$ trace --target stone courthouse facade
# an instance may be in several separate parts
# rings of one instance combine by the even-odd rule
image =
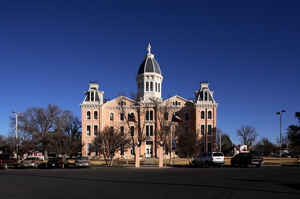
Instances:
[[[199,90],[195,91],[193,100],[189,100],[176,95],[167,99],[162,98],[162,90],[163,76],[159,65],[151,51],[150,43],[147,48],[148,52],[138,70],[136,78],[137,92],[135,99],[133,99],[123,96],[104,102],[104,91],[99,90],[99,84],[95,83],[90,83],[89,88],[81,105],[82,117],[82,156],[93,156],[96,154],[91,152],[91,147],[94,139],[104,128],[109,127],[131,136],[136,140],[138,133],[136,122],[137,116],[137,111],[134,107],[138,102],[141,108],[139,116],[142,132],[145,138],[141,145],[139,153],[142,157],[146,158],[156,156],[158,147],[155,133],[160,127],[159,123],[163,120],[170,124],[171,141],[173,150],[176,148],[176,129],[181,129],[186,132],[191,131],[195,132],[200,139],[201,147],[200,151],[215,151],[216,145],[216,124],[217,104],[207,82],[201,82]],[[134,148],[129,148],[118,153],[116,157],[134,158]],[[158,102],[160,107],[167,107],[164,112],[155,112],[154,102]],[[180,122],[173,122],[174,115],[182,121]],[[134,117],[132,121],[127,119]]]

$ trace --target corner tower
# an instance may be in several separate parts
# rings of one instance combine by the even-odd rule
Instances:
[[[138,90],[137,89],[138,98],[142,101],[146,102],[150,102],[150,98],[155,98],[159,100],[162,100],[162,85],[163,77],[161,74],[160,66],[154,57],[154,54],[151,53],[151,46],[149,42],[147,49],[148,52],[139,68],[138,73],[136,79]]]

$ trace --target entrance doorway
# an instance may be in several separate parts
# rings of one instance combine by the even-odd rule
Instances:
[[[145,158],[149,158],[152,157],[152,153],[153,147],[152,141],[146,141],[145,152]]]

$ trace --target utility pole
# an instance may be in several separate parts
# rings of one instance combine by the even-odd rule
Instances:
[[[287,111],[283,110],[280,110],[282,111],[275,113],[278,115],[280,115],[280,165],[282,165],[282,114]]]
[[[16,118],[16,128],[15,133],[16,145],[16,149],[17,161],[19,159],[18,154],[19,147],[18,146],[18,116],[20,113],[14,111],[11,113],[15,114]]]

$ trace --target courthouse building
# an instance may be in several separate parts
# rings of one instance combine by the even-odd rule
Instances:
[[[133,108],[137,100],[141,108],[140,120],[143,131],[142,132],[146,138],[141,145],[139,154],[145,158],[156,155],[158,146],[155,134],[155,128],[161,128],[157,124],[159,118],[155,116],[153,101],[159,102],[160,106],[168,107],[163,114],[163,119],[170,123],[176,127],[180,126],[185,131],[192,131],[196,132],[200,139],[201,147],[201,151],[215,151],[216,145],[216,124],[217,104],[207,82],[201,82],[198,90],[194,92],[194,98],[189,100],[177,95],[166,99],[162,99],[162,88],[163,80],[163,75],[160,66],[151,51],[151,47],[149,43],[147,50],[148,51],[138,70],[136,78],[137,90],[137,95],[135,99],[123,96],[119,96],[109,101],[104,101],[104,91],[100,88],[98,83],[91,82],[81,105],[82,117],[82,156],[93,156],[96,154],[91,152],[91,147],[94,139],[104,128],[109,127],[124,133],[128,133],[136,139],[138,131],[135,119],[131,121],[128,120],[129,116],[137,119],[137,110]],[[134,148],[129,148],[118,153],[116,157],[125,156],[129,158],[134,158]],[[181,123],[172,122],[172,118],[174,118],[174,114],[182,119]],[[176,133],[172,136],[176,142]],[[125,107],[126,113],[123,112]]]

